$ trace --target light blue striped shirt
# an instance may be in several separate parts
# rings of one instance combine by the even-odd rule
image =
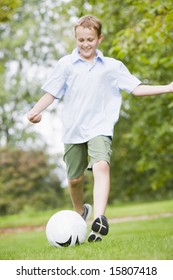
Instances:
[[[61,58],[58,62],[52,74],[41,88],[46,92],[48,92],[59,99],[63,98],[64,107],[63,108],[63,143],[81,143],[86,142],[95,136],[102,135],[113,136],[114,126],[118,120],[121,106],[121,95],[120,91],[123,90],[130,93],[142,82],[131,74],[123,63],[113,58],[105,57],[98,49],[93,64],[89,63],[81,58],[76,47],[72,53]]]

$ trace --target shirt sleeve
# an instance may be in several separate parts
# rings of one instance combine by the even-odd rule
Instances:
[[[55,68],[48,79],[47,80],[43,85],[41,88],[44,92],[47,92],[54,96],[55,98],[60,99],[61,99],[65,92],[66,88],[66,82],[68,75],[68,67],[66,62],[63,58],[59,60]]]
[[[120,66],[120,70],[118,78],[118,86],[120,90],[123,90],[129,93],[131,93],[136,87],[142,83],[138,78],[131,74],[125,65],[121,62]]]

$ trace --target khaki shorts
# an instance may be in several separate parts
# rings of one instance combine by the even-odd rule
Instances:
[[[107,161],[110,165],[110,161],[112,152],[112,141],[111,137],[100,135],[102,136],[97,136],[85,143],[75,144],[65,144],[64,149],[65,147],[64,156],[64,160],[66,164],[67,172],[68,179],[74,179],[84,174],[84,172],[87,168],[91,170],[94,163],[100,161]]]

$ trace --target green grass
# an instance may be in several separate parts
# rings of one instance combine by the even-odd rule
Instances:
[[[173,217],[168,217],[149,220],[125,222],[122,223],[110,224],[110,231],[108,236],[104,238],[101,243],[90,244],[86,241],[83,245],[78,246],[58,249],[50,246],[45,235],[45,231],[34,231],[15,232],[0,234],[0,260],[70,260],[104,260],[142,260],[173,260]],[[173,200],[169,200],[167,201],[145,203],[133,203],[114,206],[108,206],[106,214],[108,218],[130,216],[150,215],[169,212],[173,212]],[[36,225],[45,225],[52,214],[61,209],[57,209],[55,210],[38,212],[30,211],[26,211],[18,215],[15,215],[0,217],[0,222],[1,228],[6,227],[12,227]]]
[[[106,215],[108,218],[117,217],[131,216],[146,215],[156,214],[160,213],[173,212],[173,200],[170,200],[166,201],[149,202],[141,203],[131,203],[112,206],[108,206],[107,208]],[[36,212],[31,209],[28,210],[20,214],[5,216],[0,217],[0,222],[1,228],[6,227],[13,227],[29,225],[39,225],[46,224],[49,218],[56,212],[63,209],[57,209],[46,211],[38,211]]]
[[[173,212],[173,200],[168,200],[164,201],[157,201],[141,203],[137,202],[135,203],[124,203],[120,205],[118,205],[114,207],[109,207],[108,205],[107,212],[107,216],[110,217],[117,217],[132,216],[149,215],[163,213]]]
[[[77,260],[104,260],[108,259],[115,260],[159,260],[173,260],[173,217],[168,218],[163,218],[134,222],[128,222],[110,225],[110,232],[108,236],[104,238],[102,242],[91,244],[86,241],[85,243],[79,246],[63,248],[59,248],[51,247],[48,243],[44,231],[38,232],[22,232],[14,234],[7,234],[1,235],[0,244],[0,259],[3,260],[52,260],[70,260],[68,259]]]

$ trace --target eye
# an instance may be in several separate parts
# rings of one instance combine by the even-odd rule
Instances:
[[[89,38],[88,40],[89,42],[93,42],[94,39],[93,38]]]

